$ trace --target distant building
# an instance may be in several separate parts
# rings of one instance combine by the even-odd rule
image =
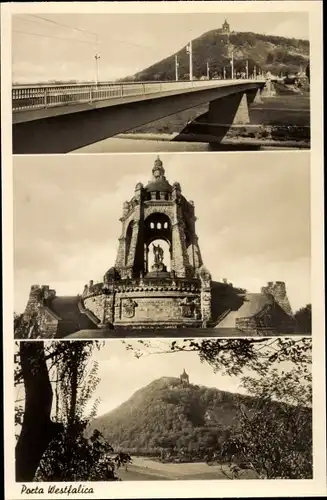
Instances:
[[[186,372],[184,367],[183,373],[180,376],[180,381],[183,386],[187,386],[191,385],[189,383],[189,376]]]
[[[222,32],[225,33],[230,33],[230,26],[226,19],[225,20],[222,26]]]

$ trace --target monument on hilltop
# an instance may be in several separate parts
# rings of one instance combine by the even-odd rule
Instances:
[[[190,385],[189,380],[189,376],[186,372],[184,367],[183,372],[180,376],[180,380],[181,384],[185,387]]]
[[[225,33],[230,33],[230,26],[228,22],[227,23],[227,19],[226,18],[222,26],[222,32]]]

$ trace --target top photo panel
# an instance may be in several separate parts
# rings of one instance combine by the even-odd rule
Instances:
[[[237,151],[310,148],[310,48],[308,12],[246,12],[245,7],[243,12],[116,14],[13,14],[12,19],[12,98],[13,154],[34,154]]]

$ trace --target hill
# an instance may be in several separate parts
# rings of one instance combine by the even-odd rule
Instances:
[[[100,431],[108,442],[115,448],[136,455],[162,456],[172,454],[186,457],[187,453],[194,458],[203,459],[210,449],[215,450],[219,449],[225,441],[239,429],[238,405],[242,405],[250,413],[254,410],[257,400],[251,397],[196,385],[183,386],[178,378],[164,377],[154,381],[147,386],[139,390],[130,398],[116,409],[97,418],[91,424],[91,430],[96,429]],[[287,418],[289,407],[280,403],[272,403],[270,415],[283,415]]]
[[[245,71],[245,61],[248,60],[249,74],[252,74],[254,67],[266,71],[270,71],[275,74],[297,73],[301,68],[305,70],[309,62],[309,41],[305,40],[268,35],[258,34],[250,32],[232,32],[228,35],[223,33],[220,28],[208,32],[192,41],[193,59],[193,76],[198,79],[206,75],[207,60],[210,66],[210,74],[212,78],[215,74],[222,77],[224,67],[226,67],[227,77],[230,70],[230,55],[232,50],[234,57],[234,71],[239,72]],[[175,54],[178,58],[180,79],[189,79],[189,58],[184,46],[180,51],[154,64],[135,75],[135,79],[139,81],[154,80],[175,80]]]

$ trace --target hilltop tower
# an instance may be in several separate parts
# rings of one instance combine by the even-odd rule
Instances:
[[[189,380],[189,376],[186,372],[184,367],[183,372],[180,376],[180,381],[183,386],[188,386],[190,385]]]
[[[225,33],[230,33],[230,26],[226,19],[225,20],[222,26],[222,32]]]

